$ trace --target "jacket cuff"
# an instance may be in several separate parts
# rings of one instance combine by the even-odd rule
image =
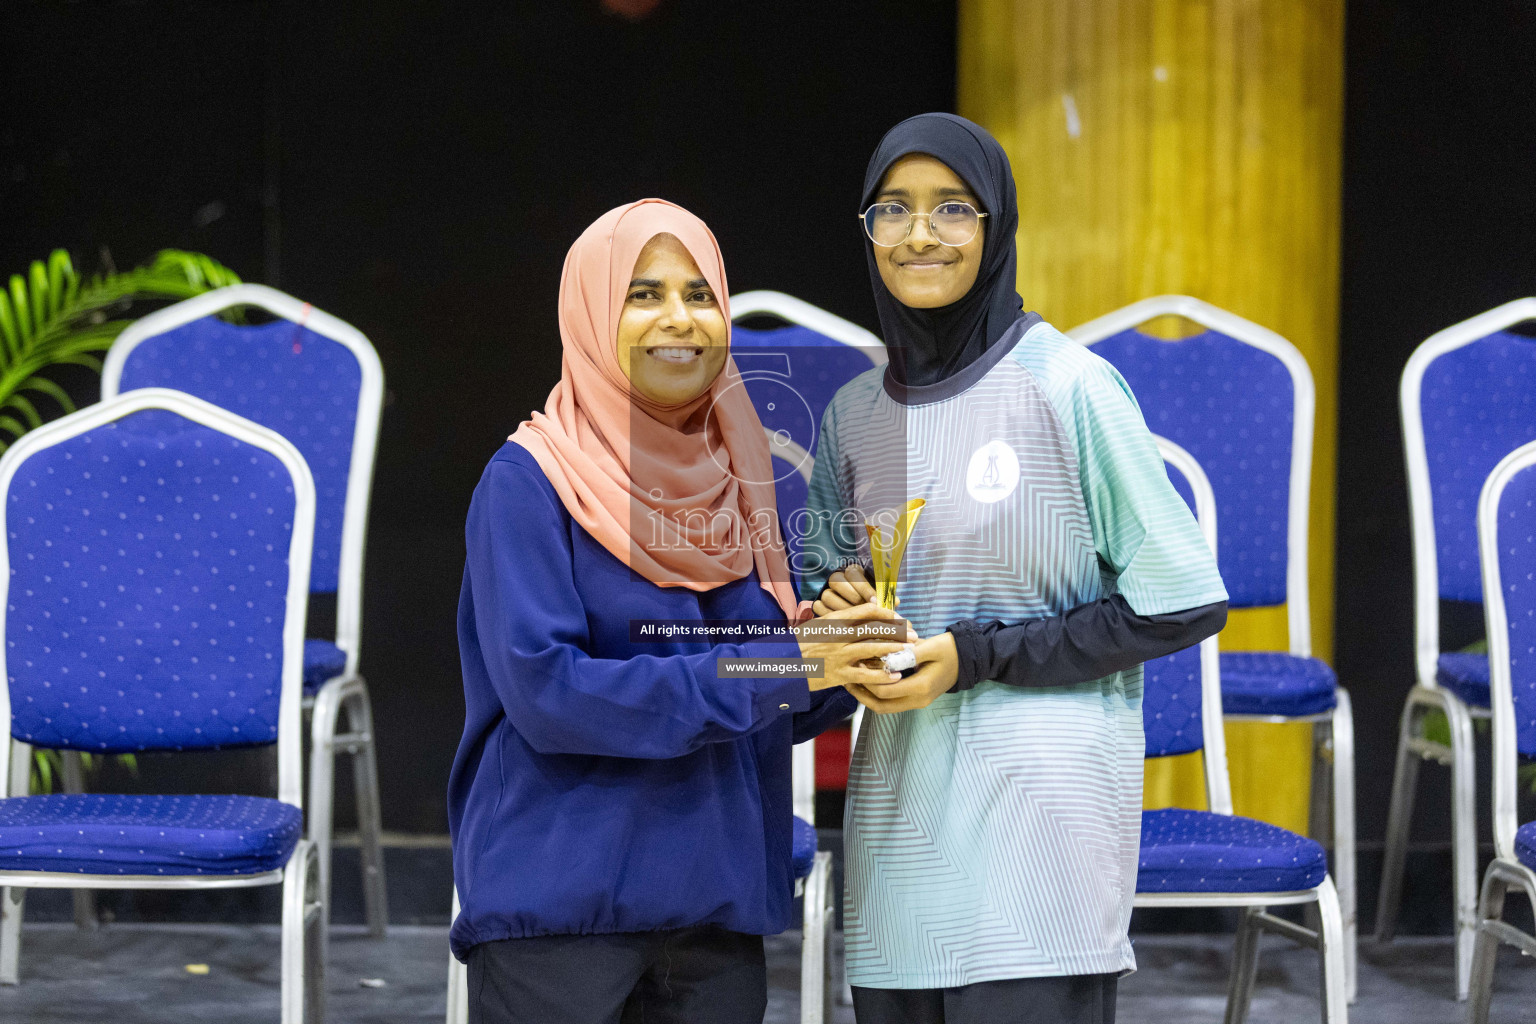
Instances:
[[[759,717],[771,717],[778,714],[807,712],[811,705],[811,692],[805,675],[782,677],[762,677],[754,701]],[[757,640],[743,646],[743,656],[758,658],[793,659],[801,657],[801,648],[787,630],[771,639]]]
[[[806,677],[797,676],[771,682],[756,695],[755,706],[759,719],[781,714],[798,714],[808,711],[811,706],[811,693]]]

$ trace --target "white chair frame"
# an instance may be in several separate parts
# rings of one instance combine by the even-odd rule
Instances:
[[[446,1024],[467,1024],[469,1013],[469,1002],[467,980],[467,966],[461,962],[450,952],[448,960],[447,1006],[445,1020]],[[450,925],[457,919],[461,908],[460,898],[455,884],[451,908]]]
[[[1310,493],[1316,404],[1314,379],[1303,353],[1278,333],[1196,298],[1180,295],[1163,295],[1139,301],[1067,331],[1067,335],[1088,347],[1162,316],[1179,316],[1277,357],[1289,373],[1293,388],[1293,422],[1287,520],[1287,557],[1286,600],[1289,654],[1298,657],[1312,656],[1308,563]],[[1328,833],[1327,820],[1332,818],[1333,872],[1344,917],[1344,939],[1348,998],[1353,1003],[1357,989],[1357,895],[1354,733],[1351,698],[1342,684],[1336,688],[1336,708],[1317,714],[1297,717],[1229,714],[1225,720],[1279,723],[1311,723],[1314,728],[1313,756],[1314,780],[1319,766],[1329,771],[1330,787],[1312,786],[1310,833],[1317,837]]]
[[[1241,1024],[1246,1020],[1256,979],[1259,936],[1268,930],[1319,951],[1322,970],[1322,1019],[1325,1024],[1347,1024],[1348,1002],[1343,914],[1332,878],[1327,875],[1317,887],[1307,890],[1265,893],[1138,893],[1133,901],[1136,907],[1233,907],[1245,910],[1236,938],[1226,1014],[1227,1024]],[[1203,761],[1208,807],[1214,813],[1232,815],[1221,703],[1218,642],[1214,635],[1201,643]],[[1195,459],[1185,450],[1163,437],[1155,438],[1165,460],[1183,473],[1195,495],[1197,521],[1214,554],[1216,547],[1216,503],[1209,481]],[[1267,913],[1268,906],[1316,904],[1321,926],[1314,930]]]
[[[863,351],[874,365],[887,365],[888,353],[881,339],[862,327],[802,300],[781,292],[769,290],[753,290],[730,296],[730,316],[735,320],[754,315],[771,315],[792,324],[808,328],[836,341]]]
[[[834,920],[832,855],[829,851],[817,850],[810,873],[796,882],[796,895],[803,896],[803,920],[800,991],[802,1024],[831,1024],[834,987],[832,973],[832,935]],[[792,784],[795,815],[814,825],[815,761],[813,739],[795,746]]]
[[[278,433],[182,392],[149,387],[97,404],[26,433],[0,459],[0,496],[7,494],[19,466],[34,453],[142,410],[167,410],[268,452],[280,461],[291,477],[295,498],[294,523],[290,542],[278,728],[278,800],[303,810],[301,712],[303,642],[315,514],[315,489],[310,471],[296,448]],[[0,871],[0,943],[0,983],[18,984],[22,900],[28,888],[99,889],[204,889],[283,885],[281,1021],[285,1024],[324,1020],[325,891],[321,886],[315,846],[304,837],[283,868],[252,874],[165,876],[86,875],[66,872]],[[6,727],[2,743],[9,747],[0,758],[0,791],[14,797],[28,794],[31,745],[13,738]],[[10,582],[8,546],[0,545],[0,607],[5,604]],[[10,689],[0,684],[0,721],[10,721]],[[5,647],[0,644],[0,679],[5,678]]]
[[[236,306],[253,306],[303,326],[348,348],[360,366],[360,386],[344,509],[336,604],[337,629],[335,643],[347,656],[343,672],[322,684],[312,701],[310,754],[308,834],[319,862],[322,888],[330,896],[335,762],[338,754],[352,756],[366,921],[370,935],[383,938],[387,929],[387,901],[382,843],[382,826],[371,703],[366,682],[359,672],[363,566],[369,503],[384,392],[383,369],[376,351],[358,329],[287,294],[259,284],[239,284],[204,293],[144,317],[127,327],[109,350],[102,370],[102,398],[110,399],[119,393],[124,367],[133,350],[142,342],[194,321]],[[343,714],[347,717],[347,731],[338,732]]]
[[[1468,998],[1477,925],[1477,851],[1474,719],[1488,717],[1489,710],[1472,707],[1437,683],[1436,674],[1440,653],[1438,565],[1430,478],[1421,407],[1422,380],[1429,367],[1442,356],[1520,322],[1536,319],[1536,298],[1523,298],[1503,305],[1442,330],[1421,343],[1404,367],[1399,394],[1408,480],[1413,547],[1416,680],[1406,699],[1401,718],[1378,904],[1377,942],[1389,943],[1395,934],[1420,761],[1428,760],[1451,767],[1453,887],[1457,999]],[[1438,708],[1449,722],[1450,746],[1434,741],[1421,734],[1426,713]]]
[[[1487,1024],[1497,948],[1502,941],[1536,957],[1536,937],[1502,921],[1505,897],[1512,887],[1525,895],[1536,912],[1536,874],[1517,859],[1513,846],[1518,827],[1517,732],[1514,714],[1508,629],[1498,555],[1498,507],[1505,488],[1515,476],[1536,466],[1536,442],[1531,442],[1505,457],[1492,472],[1481,492],[1477,514],[1479,550],[1490,663],[1492,733],[1493,817],[1496,854],[1484,877],[1479,905],[1471,977],[1469,1019],[1475,1024]]]
[[[1206,474],[1192,455],[1170,439],[1153,434],[1160,456],[1183,475],[1190,486],[1195,499],[1195,516],[1203,536],[1212,551],[1216,551],[1218,531],[1218,515],[1214,494]],[[1202,763],[1208,807],[1212,812],[1228,815],[1233,814],[1224,729],[1202,728]],[[1219,647],[1214,636],[1201,643],[1200,652],[1202,679],[1219,678]],[[1221,722],[1223,718],[1219,687],[1202,686],[1202,722]]]

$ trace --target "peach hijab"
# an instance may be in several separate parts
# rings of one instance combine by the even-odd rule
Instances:
[[[776,510],[771,459],[763,428],[731,358],[704,394],[667,412],[681,427],[672,427],[648,413],[662,410],[634,389],[616,358],[617,325],[639,253],[654,236],[670,232],[689,251],[714,292],[729,323],[728,293],[722,258],[715,237],[698,217],[662,199],[646,199],[607,211],[576,240],[566,258],[559,292],[559,323],[563,347],[562,378],[550,393],[543,412],[535,411],[509,438],[532,453],[574,520],[629,568],[660,586],[706,591],[742,578],[755,568],[760,582],[792,622],[799,617]]]

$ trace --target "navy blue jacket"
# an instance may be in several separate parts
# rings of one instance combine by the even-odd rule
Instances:
[[[805,679],[718,679],[717,657],[797,657],[792,637],[714,646],[700,641],[632,642],[631,619],[785,620],[754,574],[706,592],[660,587],[633,573],[573,521],[532,455],[510,441],[490,461],[474,494],[466,526],[467,558],[458,622],[467,722],[452,770],[448,795],[455,879],[463,904],[449,938],[461,960],[476,943],[533,935],[638,932],[714,923],[743,933],[772,934],[787,928],[792,903],[791,830],[791,747],[846,717],[857,706],[844,689],[810,692]]]

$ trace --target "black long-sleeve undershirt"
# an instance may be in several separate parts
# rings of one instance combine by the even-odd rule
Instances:
[[[1219,602],[1171,613],[1140,616],[1120,594],[1072,608],[1063,614],[1008,624],[995,620],[960,619],[949,627],[956,646],[958,665],[957,681],[949,693],[972,689],[979,681],[990,680],[1017,687],[1051,687],[1091,681],[1190,647],[1219,632],[1225,625],[1229,603]],[[873,576],[869,566],[852,558],[847,565],[858,565],[867,580]],[[828,589],[824,588],[821,597],[824,602]]]
[[[1197,644],[1222,629],[1228,616],[1226,601],[1177,612],[1145,616],[1137,614],[1119,594],[1071,609],[1063,614],[1008,625],[998,621],[960,620],[949,627],[956,644],[959,666],[958,679],[951,693],[969,689],[982,680],[994,680],[1007,685],[1025,687],[1057,686],[1094,680]]]

